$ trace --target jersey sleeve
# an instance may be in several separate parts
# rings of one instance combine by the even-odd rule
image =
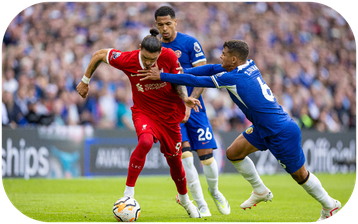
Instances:
[[[226,87],[234,85],[233,80],[235,80],[235,78],[232,74],[231,72],[222,72],[211,76],[211,78],[213,82],[214,83],[216,88],[226,88]]]
[[[162,71],[161,76],[161,80],[167,82],[173,83],[173,84],[189,86],[196,87],[201,87],[214,88],[216,87],[211,77],[209,76],[195,76],[188,74],[183,74],[177,75],[169,73],[163,73]]]
[[[184,68],[183,71],[184,73],[188,73],[197,76],[210,76],[218,73],[225,72],[227,71],[220,65],[222,64],[207,64],[205,65],[189,68]]]
[[[125,63],[123,55],[126,52],[122,52],[118,50],[114,49],[110,49],[107,54],[107,58],[106,56],[107,62],[108,64],[116,68],[121,70],[126,63]]]
[[[190,59],[193,66],[198,63],[202,62],[206,62],[206,58],[204,53],[202,49],[202,47],[199,42],[195,38],[191,38],[187,45],[187,49],[189,50]]]

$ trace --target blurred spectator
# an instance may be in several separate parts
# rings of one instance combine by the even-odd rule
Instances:
[[[4,76],[5,79],[3,79],[3,90],[7,91],[13,94],[18,88],[18,82],[15,78],[15,74],[14,70],[9,69],[5,71]]]
[[[7,126],[10,125],[10,121],[8,115],[6,105],[5,106],[4,102],[2,102],[2,124],[3,126]]]
[[[131,97],[131,95],[126,93],[128,93],[125,88],[117,88],[116,91],[115,95],[115,99],[117,103],[116,115],[117,123],[117,127],[120,128],[126,128],[132,130],[134,130],[134,125],[131,118],[132,115],[131,110],[128,105],[127,98]]]
[[[64,125],[66,124],[64,119],[64,115],[63,115],[65,107],[64,108],[64,104],[61,98],[59,98],[55,100],[53,104],[53,109],[54,119],[52,123],[50,124],[59,125]]]
[[[21,125],[25,123],[25,117],[20,108],[15,102],[13,98],[13,94],[11,92],[3,91],[2,94],[3,109],[7,109],[3,111],[3,125],[8,125],[11,127],[17,127],[17,125]],[[6,117],[4,117],[5,115],[6,113]]]
[[[9,25],[3,40],[3,65],[2,69],[3,105],[3,124],[26,126],[30,124],[89,125],[99,128],[123,128],[132,129],[130,114],[131,99],[128,93],[130,86],[127,77],[122,73],[108,66],[102,65],[91,80],[89,96],[84,100],[77,94],[75,89],[82,77],[91,57],[97,49],[108,48],[116,48],[125,51],[136,49],[144,36],[148,34],[149,28],[155,26],[153,13],[159,6],[167,3],[143,2],[59,2],[55,3],[40,3],[29,7],[19,13]],[[201,43],[209,63],[219,63],[223,42],[228,39],[243,39],[249,44],[251,51],[249,57],[254,60],[260,69],[263,77],[282,106],[303,128],[314,129],[324,132],[336,132],[356,128],[356,45],[354,36],[348,24],[341,15],[334,10],[322,4],[301,2],[295,3],[260,2],[256,3],[230,2],[174,2],[169,4],[177,11],[178,31],[197,37]],[[219,131],[243,131],[250,124],[239,109],[228,99],[228,94],[220,90],[208,89],[203,93],[208,115],[216,124]]]

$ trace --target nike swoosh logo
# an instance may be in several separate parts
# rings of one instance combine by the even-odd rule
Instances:
[[[211,141],[206,141],[208,142],[202,142],[202,145],[204,145],[210,142]]]
[[[134,76],[138,76],[135,74],[131,74],[132,78]]]

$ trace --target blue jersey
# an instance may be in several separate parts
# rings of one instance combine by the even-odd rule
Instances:
[[[292,121],[291,117],[287,114],[277,102],[270,89],[263,79],[254,61],[249,60],[244,64],[239,66],[230,72],[228,72],[219,65],[206,65],[185,70],[184,72],[196,75],[183,74],[175,76],[167,73],[161,73],[161,80],[182,85],[217,88],[226,88],[228,91],[232,99],[239,107],[245,115],[253,124],[257,128],[261,138],[275,135],[281,131]]]
[[[180,63],[183,68],[192,68],[195,64],[206,61],[205,55],[200,44],[197,39],[191,36],[178,32],[177,31],[177,35],[174,41],[167,43],[162,42],[162,46],[168,48],[170,48],[174,51],[178,58]],[[198,99],[203,107],[201,111],[206,111],[205,108],[202,98],[202,96],[201,95]],[[193,90],[193,87],[187,87],[189,97]]]

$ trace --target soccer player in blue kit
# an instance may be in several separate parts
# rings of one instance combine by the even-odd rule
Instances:
[[[273,196],[272,192],[265,186],[258,174],[252,161],[248,156],[249,154],[259,150],[261,151],[269,149],[281,165],[303,189],[322,205],[322,209],[318,221],[328,218],[335,214],[341,207],[341,203],[337,200],[331,198],[322,186],[319,180],[314,174],[307,171],[304,165],[305,159],[301,145],[301,133],[299,127],[277,102],[276,99],[270,89],[264,81],[258,69],[253,60],[248,60],[249,48],[246,42],[239,40],[229,40],[224,43],[221,57],[222,65],[206,65],[195,68],[188,69],[184,69],[184,73],[188,74],[173,75],[169,73],[160,73],[156,67],[146,71],[146,74],[139,74],[146,77],[143,79],[160,80],[181,85],[217,88],[226,88],[231,98],[253,124],[244,133],[239,135],[229,147],[226,152],[227,157],[243,177],[250,183],[253,188],[250,198],[240,205],[242,209],[250,208],[262,201],[272,200]]]
[[[213,135],[212,127],[206,114],[206,110],[201,95],[203,88],[195,87],[187,87],[188,95],[195,98],[199,99],[202,107],[199,112],[195,112],[191,113],[191,108],[187,107],[186,114],[186,122],[181,123],[182,145],[182,162],[185,170],[188,186],[193,198],[196,202],[202,216],[212,216],[204,198],[197,171],[195,167],[192,150],[196,151],[203,166],[203,171],[209,187],[208,192],[213,199],[219,211],[223,214],[230,214],[230,208],[229,204],[218,188],[218,169],[216,161],[213,156],[213,149],[217,148],[216,142]],[[175,52],[182,67],[189,68],[204,65],[206,64],[206,59],[203,51],[197,39],[193,37],[176,31],[177,20],[175,17],[175,11],[170,6],[162,6],[155,11],[155,19],[156,25],[162,35],[161,39],[163,47],[170,48]]]

